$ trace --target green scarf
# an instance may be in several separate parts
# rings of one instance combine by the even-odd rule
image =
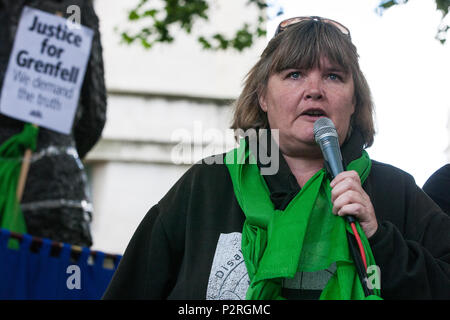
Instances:
[[[34,151],[36,147],[38,128],[34,127],[30,124],[25,124],[24,130],[20,133],[11,137],[0,146],[0,227],[19,233],[26,233],[26,225],[16,194],[23,156],[26,149],[29,148]]]
[[[260,174],[254,156],[246,146],[246,142],[242,138],[239,148],[232,150],[226,154],[225,161],[232,179],[235,195],[246,217],[242,233],[242,251],[251,282],[246,296],[247,300],[266,299],[282,299],[281,288],[283,278],[293,278],[298,271],[309,272],[323,270],[336,262],[336,271],[322,292],[319,299],[381,299],[379,290],[374,290],[375,295],[365,297],[349,248],[346,231],[353,233],[350,227],[343,218],[332,214],[331,187],[324,168],[318,171],[304,186],[284,210],[275,210],[270,198],[270,193],[264,179]],[[369,174],[372,162],[364,150],[362,156],[349,164],[347,169],[357,171],[363,183]],[[365,251],[368,266],[376,264],[367,239],[360,226],[356,223]]]

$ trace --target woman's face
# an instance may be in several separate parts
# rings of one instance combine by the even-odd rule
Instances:
[[[321,58],[320,65],[309,70],[288,69],[269,77],[267,89],[259,97],[260,106],[267,113],[270,129],[279,129],[280,147],[283,153],[290,155],[302,154],[306,151],[311,150],[317,151],[317,146],[314,139],[313,127],[316,120],[324,116],[332,120],[337,130],[340,144],[342,144],[346,138],[351,116],[355,112],[354,93],[354,84],[351,74],[347,74],[342,68],[329,62],[328,58]]]

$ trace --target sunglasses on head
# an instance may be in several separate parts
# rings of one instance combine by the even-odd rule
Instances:
[[[284,20],[279,24],[276,30],[274,37],[276,36],[283,31],[288,27],[294,24],[298,23],[302,21],[307,21],[312,20],[320,22],[329,24],[335,27],[345,35],[347,35],[350,39],[350,32],[348,28],[336,21],[329,19],[316,16],[305,16],[303,17],[295,17]]]

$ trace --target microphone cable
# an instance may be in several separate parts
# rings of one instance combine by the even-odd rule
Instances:
[[[360,254],[365,268],[366,271],[367,269],[367,264],[365,251],[360,238],[359,234],[357,230],[354,222],[353,221],[350,225],[353,232],[358,245]]]
[[[353,232],[354,237],[351,237],[349,231],[348,234],[349,245],[354,260],[355,266],[363,288],[366,297],[374,293],[368,288],[367,275],[367,263],[365,250],[362,243],[360,235],[357,229],[355,224],[356,220],[353,216],[345,216],[345,219],[349,224]],[[356,249],[354,244],[355,240],[359,251],[359,255]]]

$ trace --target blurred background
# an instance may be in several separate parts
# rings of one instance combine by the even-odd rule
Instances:
[[[106,123],[101,139],[84,160],[88,173],[93,206],[92,237],[94,250],[122,254],[135,230],[147,211],[160,200],[170,188],[193,163],[210,154],[226,151],[229,146],[226,133],[231,121],[233,101],[240,92],[245,75],[256,61],[281,20],[294,16],[317,15],[339,21],[350,29],[353,42],[359,50],[361,67],[370,85],[375,103],[377,132],[374,145],[367,150],[371,158],[397,166],[413,175],[420,187],[432,173],[450,160],[449,94],[450,48],[448,43],[442,44],[434,38],[443,13],[436,10],[436,1],[411,0],[405,4],[392,7],[380,14],[379,0],[333,0],[273,1],[267,10],[267,36],[258,38],[250,48],[242,51],[204,51],[193,36],[211,30],[230,33],[243,23],[254,21],[259,13],[255,6],[247,6],[246,1],[230,0],[210,0],[209,19],[195,22],[191,35],[175,32],[175,40],[170,44],[156,44],[149,50],[142,46],[121,44],[120,29],[129,24],[129,11],[140,1],[94,0],[94,6],[100,21],[108,102]],[[180,144],[180,138],[187,145],[196,145],[200,151],[182,159],[177,159],[173,152]],[[215,148],[204,148],[210,141]]]

